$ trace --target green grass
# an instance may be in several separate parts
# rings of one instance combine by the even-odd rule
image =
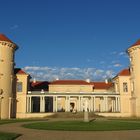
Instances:
[[[18,136],[19,138],[20,134],[10,133],[6,133],[0,132],[0,140],[15,140]]]
[[[28,124],[23,125],[24,127],[34,129],[52,130],[56,130],[71,131],[105,131],[122,130],[136,130],[140,129],[140,121],[135,122],[131,121],[111,120],[95,120],[97,121],[92,121],[87,123],[82,121],[56,121],[40,122],[36,123]]]
[[[0,140],[15,140],[16,138],[20,136],[20,134],[12,133],[10,133],[0,132]],[[34,121],[34,119],[30,120],[32,119],[12,119],[10,120],[0,120],[0,125],[11,123],[25,122]]]
[[[46,119],[11,119],[9,120],[0,120],[0,125],[5,124],[12,123],[25,122],[37,121],[41,120],[39,121],[44,120]]]

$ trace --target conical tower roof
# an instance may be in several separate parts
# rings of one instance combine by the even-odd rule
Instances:
[[[0,41],[6,41],[12,43],[13,43],[10,39],[3,34],[0,34]]]
[[[130,52],[128,51],[132,48],[134,48],[139,45],[140,45],[140,39],[139,39],[125,51],[128,53]]]
[[[138,39],[131,47],[135,46],[140,45],[140,39]]]
[[[15,49],[18,49],[18,46],[7,37],[3,34],[0,34],[0,41],[5,41],[13,44]]]

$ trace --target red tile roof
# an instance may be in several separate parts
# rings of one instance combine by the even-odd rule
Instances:
[[[108,83],[102,82],[90,82],[92,83],[94,87],[92,88],[97,89],[108,89],[113,86],[113,83],[109,82]]]
[[[130,76],[130,69],[123,69],[123,70],[119,72],[117,76]]]
[[[83,80],[57,80],[52,82],[49,84],[54,85],[93,85],[94,89],[106,89],[110,88],[113,84],[111,82],[107,83],[103,82],[89,82],[89,83]]]
[[[6,41],[12,43],[14,43],[12,41],[3,34],[0,34],[0,41]]]
[[[138,39],[131,47],[135,46],[140,45],[140,39]]]
[[[57,80],[50,83],[52,85],[91,85],[91,83],[89,83],[83,80]]]
[[[48,88],[49,82],[45,81],[35,81],[37,82],[32,82],[30,83],[30,87],[32,91],[41,91],[43,88],[44,91],[48,91]]]
[[[27,76],[27,73],[20,68],[15,68],[14,71],[15,74],[26,74]]]

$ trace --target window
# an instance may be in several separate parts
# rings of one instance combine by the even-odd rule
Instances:
[[[123,92],[128,92],[128,86],[126,82],[124,82],[123,85]]]
[[[17,92],[22,92],[22,82],[17,82]]]

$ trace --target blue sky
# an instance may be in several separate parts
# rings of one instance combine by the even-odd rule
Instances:
[[[140,38],[140,8],[139,10],[140,0],[26,0],[22,1],[16,0],[5,0],[0,5],[0,32],[3,33],[20,46],[16,53],[16,66],[22,68],[38,79],[45,80],[52,80],[58,77],[61,79],[84,79],[89,78],[93,80],[101,80],[113,76],[122,69],[129,66],[129,61],[126,53],[125,52],[127,48],[133,44],[136,40]]]

